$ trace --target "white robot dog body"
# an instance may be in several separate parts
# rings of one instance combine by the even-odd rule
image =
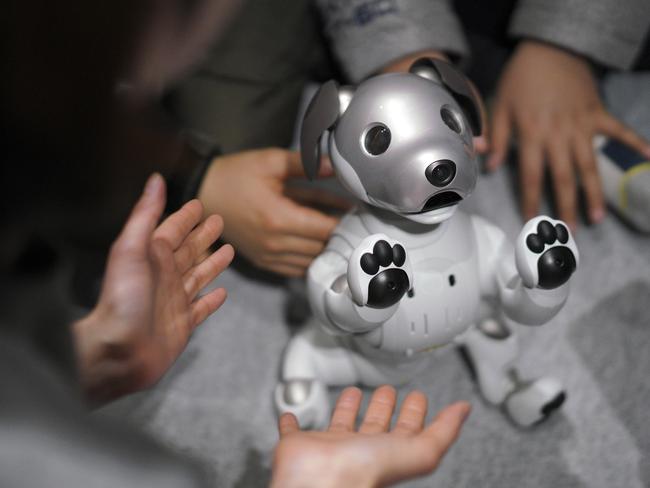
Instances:
[[[515,337],[500,319],[504,315],[519,322],[534,325],[545,323],[559,311],[568,296],[568,281],[578,262],[578,250],[565,224],[544,216],[530,220],[524,227],[513,249],[501,230],[481,218],[457,210],[458,204],[473,191],[479,174],[472,141],[481,131],[478,101],[466,79],[450,65],[439,60],[422,59],[414,63],[409,73],[379,75],[364,82],[354,90],[328,82],[316,94],[305,116],[301,138],[302,160],[309,177],[318,173],[320,137],[330,130],[329,153],[339,180],[363,203],[342,219],[323,252],[310,267],[307,278],[309,300],[320,326],[307,328],[292,338],[284,357],[282,379],[275,392],[276,408],[296,414],[302,426],[320,427],[327,422],[330,410],[326,386],[356,384],[406,383],[427,366],[430,350],[452,343],[462,346],[473,368],[483,396],[494,405],[502,405],[517,425],[529,426],[545,418],[564,402],[565,394],[559,382],[550,378],[521,382],[513,365],[517,352]]]

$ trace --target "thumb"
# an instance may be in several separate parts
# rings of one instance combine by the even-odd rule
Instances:
[[[299,431],[300,429],[298,422],[296,418],[293,414],[289,413],[285,413],[278,419],[278,429],[280,437],[284,437],[288,435]]]
[[[143,193],[133,209],[115,244],[119,247],[131,249],[146,253],[149,240],[163,212],[165,203],[165,184],[164,180],[160,174],[155,173],[148,178]]]
[[[464,402],[459,402],[444,409],[439,413],[432,423],[428,425],[422,433],[409,440],[407,444],[397,451],[393,449],[388,451],[388,456],[384,457],[380,464],[379,479],[381,486],[418,476],[422,476],[431,472],[436,468],[447,451],[457,438],[463,423],[469,414],[470,406]]]
[[[494,171],[503,164],[507,155],[508,151],[511,133],[511,123],[509,114],[503,103],[497,100],[493,116],[491,139],[491,153],[485,167],[490,171]]]

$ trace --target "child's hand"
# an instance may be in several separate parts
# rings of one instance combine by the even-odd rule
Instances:
[[[223,238],[233,244],[241,254],[259,267],[287,276],[302,276],[315,257],[320,253],[339,220],[311,207],[317,205],[347,210],[351,205],[348,201],[323,190],[287,188],[287,180],[305,177],[299,153],[276,148],[242,152],[217,158],[210,167],[199,192],[199,197],[208,212],[216,212],[222,215],[227,225]],[[332,170],[330,164],[322,164],[321,176],[332,176]]]
[[[199,297],[199,291],[223,271],[233,258],[234,250],[229,244],[212,253],[209,248],[219,236],[223,228],[222,218],[213,215],[200,224],[203,208],[197,200],[192,201],[157,225],[164,209],[165,185],[161,176],[156,174],[149,179],[144,192],[110,251],[101,294],[97,305],[88,316],[74,324],[74,331],[81,381],[87,396],[96,404],[154,385],[182,352],[194,328],[223,303],[227,293],[222,287]]]
[[[590,220],[595,223],[602,219],[605,211],[601,183],[596,165],[592,143],[593,135],[600,133],[615,138],[650,157],[650,145],[629,128],[621,123],[604,109],[588,63],[580,57],[543,43],[528,41],[520,44],[505,69],[500,81],[492,119],[491,152],[487,167],[494,170],[505,160],[512,131],[517,134],[523,211],[526,220],[537,215],[541,195],[545,164],[549,165],[559,217],[572,227],[576,225],[577,191],[578,179],[585,192]]]
[[[362,423],[357,431],[355,424],[363,393],[357,388],[352,387],[344,390],[338,399],[328,430],[324,432],[312,431],[301,431],[294,416],[286,413],[279,420],[280,440],[274,455],[272,487],[342,487],[352,486],[361,488],[387,485],[432,472],[458,436],[460,429],[470,410],[470,405],[462,402],[447,407],[439,413],[434,421],[425,427],[424,423],[427,412],[427,397],[420,392],[413,391],[404,399],[395,426],[390,430],[390,423],[396,401],[396,392],[391,386],[382,386],[374,392]]]

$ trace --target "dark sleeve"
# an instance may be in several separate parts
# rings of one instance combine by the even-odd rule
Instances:
[[[607,67],[622,69],[629,69],[634,63],[641,51],[650,25],[650,0],[520,0],[513,14],[509,30],[510,35],[516,38],[531,38],[551,43],[586,57],[592,61]]]
[[[184,131],[181,135],[183,139],[181,151],[177,161],[166,176],[168,188],[167,207],[167,212],[175,211],[188,201],[196,197],[203,179],[213,159],[221,154],[218,145],[209,138],[194,132]]]

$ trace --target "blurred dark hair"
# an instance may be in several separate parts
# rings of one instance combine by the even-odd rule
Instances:
[[[108,2],[86,2],[74,0],[24,2],[19,0],[9,0],[3,4],[3,14],[0,18],[0,50],[3,76],[0,87],[0,157],[2,161],[0,172],[0,216],[3,235],[30,232],[60,237],[82,226],[85,234],[93,234],[93,226],[104,230],[110,207],[123,217],[125,212],[117,203],[121,200],[132,200],[144,177],[152,168],[114,164],[125,122],[129,120],[128,111],[115,97],[116,81],[125,68],[138,37],[138,29],[145,17],[148,1],[112,0]],[[121,198],[116,198],[114,188],[121,188]]]
[[[190,59],[207,41],[209,32],[221,28],[233,2],[210,0],[111,0],[103,3],[77,0],[37,1],[6,0],[0,18],[0,159],[0,270],[6,267],[24,236],[32,234],[52,240],[108,242],[114,237],[148,175],[155,170],[165,174],[182,151],[181,142],[141,95],[118,87],[128,84],[135,68],[152,58],[152,67],[145,67],[143,78],[174,76],[164,72],[169,59]]]

